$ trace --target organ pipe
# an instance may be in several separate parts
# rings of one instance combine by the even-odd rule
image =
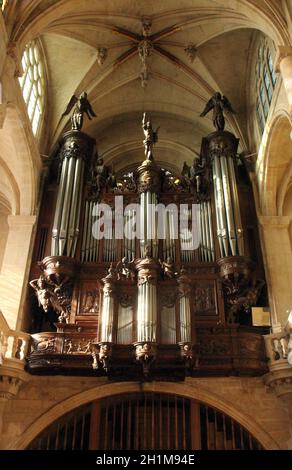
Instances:
[[[102,280],[104,284],[103,291],[103,298],[101,316],[100,341],[102,343],[111,343],[113,340],[113,324],[114,320],[115,300],[114,294],[115,292],[115,282],[116,278],[114,273],[112,267],[111,267],[107,276]]]
[[[225,131],[211,134],[209,138],[209,155],[211,159],[214,185],[214,190],[216,213],[217,232],[220,249],[220,253],[222,257],[244,255],[243,236],[239,204],[238,191],[236,182],[235,169],[236,156],[238,141],[231,133]],[[208,218],[210,219],[210,210]]]
[[[77,131],[70,131],[63,136],[61,144],[60,158],[62,162],[61,174],[58,191],[53,226],[51,252],[52,256],[68,256],[73,257],[75,256],[79,230],[80,213],[84,178],[84,172],[87,161],[90,161],[93,149],[93,140],[81,132]]]
[[[184,268],[182,268],[180,274],[178,278],[179,302],[179,319],[180,331],[181,343],[191,343],[191,323],[190,300],[190,294],[191,290],[190,285],[190,280]]]

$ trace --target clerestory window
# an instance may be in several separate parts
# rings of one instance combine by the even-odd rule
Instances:
[[[39,128],[41,119],[44,109],[44,89],[45,87],[44,70],[40,50],[37,41],[31,41],[26,47],[22,59],[22,66],[24,73],[19,79],[19,82],[21,87],[24,100],[26,104],[29,117],[34,135],[37,135]]]
[[[259,126],[261,134],[263,133],[271,102],[277,78],[277,76],[274,70],[272,57],[271,52],[266,42],[262,42],[258,49],[258,56],[256,66],[256,82],[257,90],[256,113]]]

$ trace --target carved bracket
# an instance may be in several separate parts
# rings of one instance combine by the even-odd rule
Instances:
[[[251,310],[254,305],[255,307],[265,282],[260,279],[256,279],[253,273],[254,266],[248,258],[239,256],[221,258],[218,262],[220,269],[227,313],[227,322],[230,324],[240,323],[244,322],[246,324],[251,322]]]
[[[140,343],[135,343],[135,353],[136,359],[141,365],[143,370],[143,374],[145,378],[149,377],[151,369],[151,367],[155,361],[156,360],[157,352],[157,346],[155,343],[145,342],[138,342]]]
[[[74,280],[78,263],[73,258],[65,257],[49,256],[39,263],[42,273],[38,279],[30,281],[30,285],[34,288],[38,299],[39,305],[43,307],[44,311],[47,312],[51,309],[57,313],[59,322],[64,323],[69,321]]]

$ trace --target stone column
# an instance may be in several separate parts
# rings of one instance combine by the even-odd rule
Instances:
[[[283,83],[287,94],[289,109],[290,114],[292,114],[292,46],[279,46],[278,49],[275,64],[275,68],[277,72],[280,72],[283,79]]]
[[[35,216],[10,215],[8,218],[9,229],[0,278],[0,307],[10,328],[13,329],[21,329],[22,323],[24,296],[27,284],[31,257],[31,251],[32,235],[36,219]]]
[[[264,259],[272,318],[273,333],[277,333],[284,327],[287,321],[287,310],[292,308],[292,292],[291,288],[292,282],[292,262],[291,243],[289,235],[289,226],[291,222],[291,217],[261,216],[259,219],[261,231],[265,249],[265,255]]]

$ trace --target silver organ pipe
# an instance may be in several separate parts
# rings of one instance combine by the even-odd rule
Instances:
[[[234,257],[237,253],[236,246],[236,241],[235,224],[233,212],[232,202],[230,188],[230,180],[228,172],[226,157],[221,155],[220,159],[222,178],[224,201],[225,210],[227,223],[228,233],[228,237],[231,249],[231,252]]]
[[[175,306],[168,307],[164,306],[161,310],[161,343],[168,344],[174,344],[177,342],[176,335],[176,323]]]
[[[156,341],[157,320],[157,289],[156,285],[157,281],[157,273],[159,267],[155,260],[150,255],[148,251],[145,257],[140,259],[137,264],[138,278],[138,293],[137,316],[137,341],[141,342],[145,341],[154,342]]]
[[[102,280],[104,284],[103,291],[103,298],[101,316],[101,322],[100,335],[99,342],[113,342],[113,324],[114,320],[115,300],[114,292],[115,290],[115,278],[109,269],[109,274]]]
[[[212,214],[211,216],[211,202],[209,201],[206,202],[207,210],[208,226],[210,242],[210,253],[211,257],[210,261],[215,261],[214,240],[213,237]]]
[[[59,239],[60,227],[62,215],[62,209],[65,195],[67,175],[68,171],[68,164],[69,160],[65,157],[63,160],[60,180],[58,193],[54,220],[53,225],[52,238],[52,242],[51,253],[53,256],[57,256],[59,252]]]
[[[202,261],[206,262],[207,260],[207,256],[206,237],[206,232],[204,208],[204,203],[201,203],[200,207],[201,221],[201,237],[202,241],[201,245],[202,251],[201,249]]]
[[[145,341],[154,342],[156,341],[157,317],[156,294],[156,286],[146,281],[146,282],[138,286],[138,295],[137,318],[137,341],[141,342]]]
[[[184,343],[191,342],[191,323],[190,300],[190,290],[191,292],[190,284],[190,280],[186,273],[185,269],[182,269],[178,278],[179,302],[179,315],[180,337],[180,341]]]
[[[214,185],[215,201],[216,211],[217,229],[217,233],[221,252],[221,256],[228,256],[227,228],[226,216],[225,213],[223,193],[222,182],[222,178],[220,165],[218,156],[213,159],[213,175]]]
[[[85,212],[83,229],[81,251],[81,261],[86,262],[98,262],[99,244],[99,239],[94,235],[93,230],[93,225],[97,219],[93,217],[93,211],[95,203],[94,201],[86,200],[85,205]]]
[[[67,180],[66,183],[65,194],[63,203],[62,212],[61,222],[59,236],[59,251],[58,255],[60,256],[65,255],[65,246],[68,239],[69,231],[69,225],[70,207],[73,203],[72,199],[76,199],[73,197],[75,196],[72,190],[73,188],[73,183],[75,174],[75,170],[76,162],[75,158],[70,158],[69,160]]]
[[[212,138],[209,143],[210,153],[210,157],[213,162],[212,165],[216,213],[217,231],[219,241],[221,257],[230,256],[244,255],[243,233],[240,213],[238,193],[235,172],[235,162],[238,143],[237,139],[230,133],[226,131],[219,133],[214,133]]]
[[[107,220],[111,221],[111,227],[106,227],[105,233],[104,244],[103,261],[107,262],[111,262],[116,261],[116,247],[115,238],[114,217],[114,211],[111,209],[109,209],[106,214]]]
[[[62,161],[61,175],[58,190],[52,234],[52,241],[51,254],[54,256],[66,256],[75,257],[77,242],[79,234],[80,213],[84,178],[84,172],[86,159],[90,161],[94,144],[92,140],[84,134],[74,131],[70,131],[64,135],[60,154]]]
[[[145,193],[141,193],[140,200],[141,210],[141,229],[142,237],[140,241],[140,246],[141,256],[144,256],[145,251],[145,247],[147,244],[150,248],[153,257],[157,257],[158,253],[158,247],[157,224],[156,209],[157,201],[157,195],[148,191]]]
[[[175,228],[175,219],[176,215],[171,209],[170,211],[166,211],[164,222],[165,226],[165,230],[163,242],[163,259],[171,258],[174,262],[176,258],[176,236],[177,236]]]
[[[117,339],[117,344],[128,344],[132,343],[133,327],[133,306],[123,306],[119,303],[118,314]]]
[[[182,297],[181,297],[179,302],[180,314],[180,329],[181,341],[184,342],[191,342],[191,323],[190,306],[190,302],[188,297],[184,296]]]
[[[146,208],[145,195],[146,194],[142,192],[140,196],[140,228],[141,232],[140,249],[140,254],[142,258],[144,255],[145,246],[147,237],[146,231],[146,227],[145,223],[147,219]]]
[[[231,191],[232,199],[234,214],[236,230],[237,241],[238,245],[238,252],[240,256],[244,256],[244,248],[243,231],[241,219],[239,202],[238,191],[236,183],[236,179],[234,167],[234,163],[232,158],[228,158],[228,163],[229,175],[231,186]]]
[[[192,239],[190,234],[190,238],[188,238],[187,234],[185,234],[181,232],[180,235],[180,242],[181,260],[183,263],[187,263],[195,261],[199,261],[202,260],[202,256],[199,257],[199,253],[201,249],[202,251],[202,246],[199,247],[199,249],[195,250],[192,249]],[[183,217],[187,219],[188,223],[188,225],[192,223],[192,210],[189,208],[184,208],[182,209],[183,213]]]
[[[200,205],[200,220],[201,240],[200,253],[201,257],[201,261],[208,262],[212,262],[215,258],[214,249],[214,245],[212,229],[211,208],[210,201],[203,201]]]

